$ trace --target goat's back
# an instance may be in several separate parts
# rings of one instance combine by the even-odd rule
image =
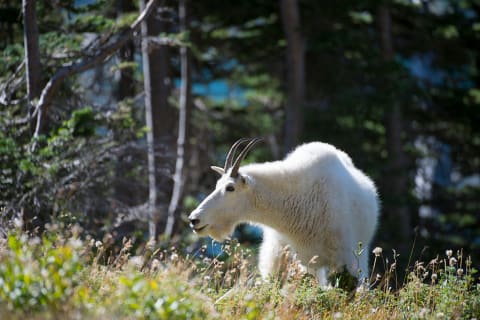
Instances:
[[[291,182],[298,180],[299,185],[307,188],[320,183],[324,193],[330,193],[332,201],[335,197],[337,201],[348,202],[353,206],[360,206],[369,211],[378,212],[378,203],[376,187],[371,179],[360,170],[355,167],[351,158],[344,152],[329,144],[320,142],[311,142],[299,146],[283,160],[283,166],[285,171],[290,173]]]

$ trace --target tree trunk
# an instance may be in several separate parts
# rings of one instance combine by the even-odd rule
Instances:
[[[396,99],[393,99],[394,103],[385,115],[386,143],[388,154],[388,163],[387,165],[390,176],[388,183],[388,190],[393,200],[390,209],[386,218],[393,237],[401,243],[403,247],[403,251],[408,250],[409,241],[412,233],[410,214],[406,203],[408,194],[408,179],[406,171],[406,155],[403,149],[402,135],[404,134],[404,124],[402,106]],[[389,8],[387,4],[383,2],[378,11],[378,18],[380,33],[380,39],[383,57],[387,63],[392,62],[395,54],[393,42],[391,17]],[[385,84],[391,91],[395,84],[390,83]]]
[[[116,93],[116,97],[118,101],[120,101],[128,97],[133,97],[135,93],[134,89],[134,79],[133,68],[129,67],[127,68],[122,68],[120,72],[120,77],[118,87]],[[134,42],[131,38],[119,51],[119,55],[121,62],[134,62],[135,46]],[[127,13],[135,10],[132,0],[120,0],[118,6],[118,10],[119,14]]]
[[[168,211],[168,217],[165,230],[166,237],[170,238],[172,234],[175,221],[175,215],[183,192],[184,178],[185,154],[188,132],[187,133],[190,112],[191,100],[191,83],[190,60],[189,50],[187,46],[180,46],[181,84],[179,104],[178,130],[175,172],[173,178],[174,183],[172,195]],[[185,33],[188,29],[187,10],[187,0],[179,0],[179,7],[180,31]]]
[[[23,6],[22,6],[24,21],[24,43],[25,53],[27,85],[28,108],[29,118],[33,117],[35,99],[39,98],[41,91],[41,68],[39,44],[39,35],[36,11],[36,0],[23,0]],[[31,122],[31,131],[33,134],[35,123],[32,118]]]
[[[159,35],[167,30],[165,22],[160,20],[156,11],[142,25],[142,53],[144,80],[146,124],[149,129],[147,133],[148,174],[149,180],[149,230],[150,238],[157,238],[159,229],[160,213],[160,207],[165,207],[169,199],[168,195],[171,190],[171,178],[164,171],[169,172],[171,166],[169,153],[173,139],[173,133],[175,121],[175,110],[169,106],[168,99],[170,91],[169,68],[169,51],[167,46],[149,46],[149,38]],[[141,0],[141,8],[145,7],[145,0]],[[167,168],[167,170],[160,170],[160,167]]]
[[[303,107],[305,96],[305,41],[300,29],[300,20],[299,5],[297,0],[280,0],[280,5],[284,32],[287,42],[287,99],[285,111],[285,131],[284,154],[293,149],[300,141],[303,129]]]
[[[127,147],[124,153],[135,159],[127,162],[123,160],[124,158],[119,156],[115,167],[116,175],[114,186],[114,190],[115,198],[123,204],[130,206],[138,205],[138,202],[145,200],[145,195],[140,193],[138,189],[132,190],[131,179],[125,176],[125,171],[130,170],[133,164],[137,165],[145,156],[144,152],[138,153],[137,148]],[[120,77],[115,92],[115,98],[118,103],[128,98],[133,98],[135,94],[135,88],[134,69],[130,67],[120,69]],[[130,63],[134,62],[135,52],[135,43],[133,39],[129,39],[124,46],[119,49],[118,55],[121,63]],[[136,9],[132,0],[119,0],[116,8],[117,10],[116,15],[117,19],[120,15],[134,12]]]

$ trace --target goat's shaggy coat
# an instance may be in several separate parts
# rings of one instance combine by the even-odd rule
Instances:
[[[314,273],[322,284],[326,284],[326,269],[338,270],[345,266],[350,273],[355,276],[365,277],[368,272],[368,263],[369,245],[376,228],[379,211],[379,201],[374,183],[362,172],[355,167],[350,157],[345,153],[326,143],[313,142],[299,146],[283,160],[249,165],[240,167],[237,176],[232,177],[227,170],[218,181],[216,189],[207,197],[189,217],[194,224],[194,228],[200,235],[207,234],[219,240],[229,235],[237,224],[243,222],[252,222],[260,224],[264,231],[264,237],[259,256],[259,269],[264,278],[277,271],[282,250],[287,244],[293,249],[301,262],[310,272]],[[354,254],[361,241],[364,252],[358,256]]]

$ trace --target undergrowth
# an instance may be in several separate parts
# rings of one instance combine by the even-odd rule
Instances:
[[[372,254],[373,270],[384,269],[381,273],[373,272],[369,280],[359,289],[351,291],[338,286],[323,288],[317,284],[314,278],[304,273],[296,263],[290,263],[282,279],[261,280],[256,271],[254,254],[233,241],[225,244],[222,259],[204,257],[204,246],[190,256],[175,247],[161,248],[151,242],[138,249],[130,240],[125,239],[121,248],[116,250],[112,244],[83,236],[79,227],[73,227],[69,232],[62,232],[53,225],[41,236],[27,235],[18,231],[10,232],[0,243],[0,318],[5,319],[188,319],[424,319],[480,319],[480,289],[476,272],[469,257],[464,257],[462,252],[447,251],[431,261],[419,261],[410,267],[404,282],[396,288],[391,287],[398,282],[395,269],[396,253],[385,255],[379,247]],[[332,276],[334,280],[345,276],[340,274]]]

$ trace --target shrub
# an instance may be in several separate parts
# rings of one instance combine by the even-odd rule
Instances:
[[[463,257],[460,251],[454,257],[450,249],[443,259],[438,257],[428,263],[416,262],[410,269],[404,284],[395,289],[390,288],[390,278],[394,277],[394,269],[383,252],[375,253],[374,264],[385,266],[385,273],[372,276],[370,287],[352,291],[337,287],[326,289],[319,286],[314,277],[305,274],[296,263],[290,263],[283,277],[264,281],[258,276],[250,249],[245,249],[236,243],[224,243],[222,259],[203,257],[204,247],[199,248],[199,257],[182,256],[180,249],[159,249],[151,242],[139,247],[128,240],[123,241],[122,248],[111,248],[112,245],[91,238],[81,241],[77,227],[63,235],[59,226],[52,226],[41,236],[29,236],[18,231],[9,232],[0,242],[0,318],[35,318],[148,319],[222,319],[226,318],[245,319],[340,319],[480,319],[480,288],[475,270],[470,259]],[[341,279],[342,273],[333,275],[333,279]],[[137,246],[137,255],[133,252]]]
[[[78,285],[82,268],[81,259],[77,250],[81,243],[78,239],[71,238],[68,242],[63,242],[53,237],[49,238],[29,237],[25,234],[17,233],[10,234],[4,240],[0,253],[0,294],[1,302],[10,310],[17,309],[35,311],[49,309],[59,310],[65,302],[70,300]]]

